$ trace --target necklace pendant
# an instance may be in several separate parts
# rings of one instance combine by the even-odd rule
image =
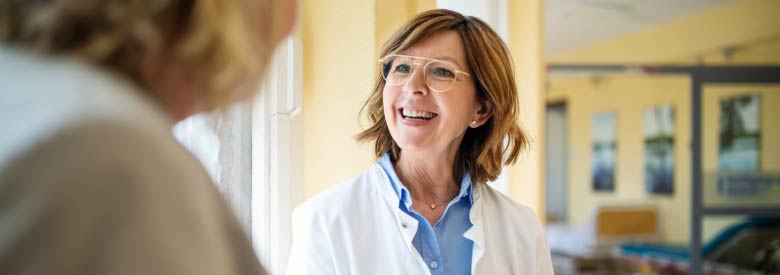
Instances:
[[[437,206],[438,205],[432,204],[430,206],[431,209],[435,209]]]

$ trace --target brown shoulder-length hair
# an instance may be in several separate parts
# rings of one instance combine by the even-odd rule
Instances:
[[[484,22],[477,18],[460,14],[451,10],[437,9],[421,13],[403,26],[385,43],[380,56],[402,52],[437,34],[446,31],[454,31],[458,33],[462,41],[470,74],[474,80],[478,98],[488,103],[492,108],[492,115],[484,125],[476,128],[468,128],[460,145],[453,168],[454,178],[460,180],[468,171],[474,183],[483,183],[495,180],[500,173],[503,165],[514,163],[522,150],[528,147],[529,139],[518,123],[519,105],[513,67],[508,49],[499,36]],[[381,76],[381,70],[377,70],[376,81],[371,94],[361,110],[361,116],[365,116],[370,126],[355,137],[359,142],[375,142],[375,154],[377,158],[389,151],[393,162],[398,160],[401,149],[392,138],[386,124],[383,108],[383,91],[386,83]]]

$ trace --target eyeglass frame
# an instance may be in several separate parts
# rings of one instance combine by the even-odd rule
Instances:
[[[446,89],[442,90],[434,89],[426,82],[426,86],[432,91],[439,93],[444,93],[452,89],[456,81],[458,81],[458,74],[462,74],[468,77],[472,77],[468,72],[462,71],[458,65],[452,62],[444,60],[438,59],[415,56],[398,54],[388,54],[378,60],[380,64],[380,72],[382,77],[385,82],[392,86],[403,85],[407,83],[417,68],[421,63],[417,62],[413,63],[412,71],[409,73],[409,77],[401,83],[395,84],[390,83],[387,81],[387,77],[384,72],[385,60],[389,57],[405,57],[415,59],[428,60],[423,65],[423,79],[427,81],[427,77],[425,67],[434,61],[446,63],[451,65],[455,68],[455,77],[453,80],[451,85]]]

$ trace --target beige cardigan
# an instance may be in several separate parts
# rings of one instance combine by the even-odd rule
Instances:
[[[17,50],[0,47],[0,274],[164,274],[168,275],[227,274],[264,274],[246,234],[198,161],[175,141],[170,131],[172,123],[159,106],[128,81],[91,66],[69,59],[40,58]]]

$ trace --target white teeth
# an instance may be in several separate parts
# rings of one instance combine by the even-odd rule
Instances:
[[[423,111],[411,110],[403,108],[402,111],[403,116],[409,117],[420,118],[430,119],[434,117],[436,115],[433,113]]]

